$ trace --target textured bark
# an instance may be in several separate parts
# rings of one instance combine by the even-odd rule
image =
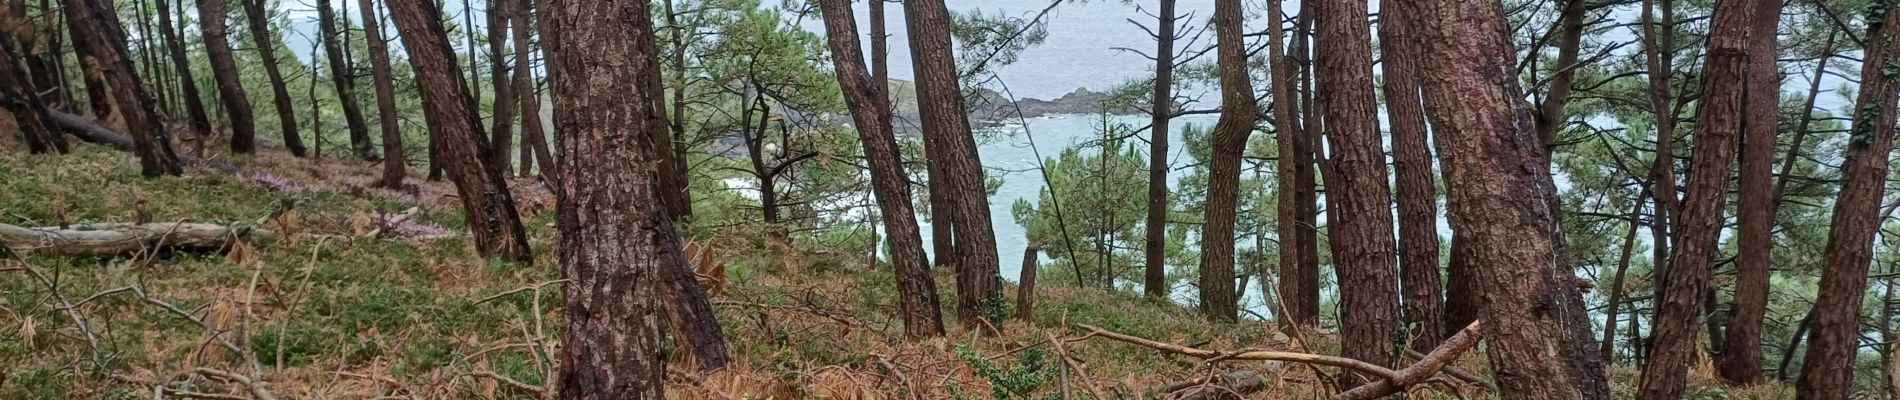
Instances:
[[[1416,29],[1423,21],[1417,20],[1416,3],[1388,1],[1382,2],[1385,11],[1379,31],[1383,52],[1384,91],[1391,130],[1393,168],[1396,174],[1399,240],[1398,245],[1404,325],[1410,330],[1408,338],[1414,351],[1429,352],[1450,335],[1442,320],[1444,312],[1438,252],[1440,242],[1437,233],[1437,195],[1432,170],[1432,161],[1418,85],[1417,53],[1424,45],[1417,37]]]
[[[1777,139],[1781,81],[1776,63],[1776,32],[1783,0],[1756,0],[1753,5],[1757,13],[1749,30],[1744,113],[1740,153],[1739,190],[1737,209],[1739,222],[1736,288],[1718,361],[1720,374],[1725,381],[1743,385],[1759,383],[1762,376],[1762,355],[1761,344],[1770,288],[1770,252],[1772,245],[1773,218],[1777,208],[1773,191],[1773,165]]]
[[[1695,130],[1694,163],[1681,213],[1676,221],[1676,246],[1657,296],[1656,309],[1652,319],[1652,345],[1639,393],[1642,399],[1676,399],[1682,397],[1687,373],[1697,358],[1698,326],[1718,250],[1729,179],[1735,160],[1735,142],[1742,128],[1744,88],[1740,81],[1732,78],[1746,73],[1748,57],[1748,32],[1756,13],[1752,2],[1731,0],[1720,4],[1715,11],[1707,51]]]
[[[515,112],[519,107],[514,92],[515,85],[511,81],[512,75],[508,61],[506,44],[509,31],[508,27],[513,15],[513,0],[488,0],[486,27],[487,31],[491,85],[494,91],[490,132],[490,146],[494,153],[489,157],[504,171],[512,171],[513,127]]]
[[[951,45],[949,13],[943,0],[910,0],[904,5],[917,84],[919,110],[925,135],[928,164],[941,166],[942,174],[932,173],[933,201],[938,193],[935,186],[944,185],[942,201],[953,211],[955,246],[954,252],[958,286],[958,316],[961,324],[973,328],[989,322],[1000,328],[1001,324],[987,320],[995,302],[1001,300],[996,245],[984,182],[984,175],[959,86]]]
[[[224,0],[198,0],[199,21],[203,40],[226,117],[231,125],[231,143],[234,151],[247,152],[254,148],[255,132],[255,121],[253,111],[242,83],[229,43],[227,18],[228,14]],[[293,155],[300,157],[306,155],[300,143],[285,143]]]
[[[196,81],[192,72],[184,43],[174,29],[168,0],[159,0],[155,3],[158,9],[157,16],[160,33],[169,61],[173,66],[181,84],[180,89],[191,132],[199,137],[201,142],[211,134],[211,128]]]
[[[300,154],[300,150],[303,146],[294,109],[295,105],[289,93],[289,87],[281,72],[276,54],[277,44],[277,36],[271,32],[269,15],[263,0],[237,0],[242,2],[252,39],[253,45],[263,61],[262,65],[273,92],[273,101],[280,123],[280,127],[286,147],[292,148],[293,152]],[[247,143],[245,147],[239,148],[234,140],[233,152],[248,153],[254,152],[254,145]]]
[[[1027,246],[1025,250],[1021,266],[1020,273],[1016,312],[1016,319],[1027,322],[1033,322],[1034,303],[1036,290],[1036,281],[1039,269],[1038,257],[1040,253],[1040,246]]]
[[[365,118],[357,100],[353,68],[343,54],[343,47],[337,38],[337,18],[336,13],[329,1],[316,1],[316,8],[319,19],[318,24],[320,39],[326,58],[331,81],[344,114],[349,136],[349,143],[356,156],[365,160],[375,160],[379,158],[369,134]],[[318,128],[315,135],[321,135],[322,130]]]
[[[1166,286],[1166,218],[1170,208],[1167,182],[1170,115],[1173,111],[1172,85],[1173,78],[1175,23],[1175,0],[1159,0],[1156,31],[1155,71],[1151,101],[1150,143],[1147,202],[1144,251],[1144,293],[1150,297],[1167,298],[1169,290]]]
[[[69,144],[47,119],[47,108],[37,94],[37,89],[20,65],[20,52],[14,48],[13,42],[0,37],[0,77],[12,83],[0,85],[0,110],[10,114],[20,130],[24,133],[29,152],[37,154],[50,152],[67,153],[70,149]]]
[[[1557,145],[1557,134],[1567,118],[1565,111],[1575,74],[1578,69],[1580,47],[1586,9],[1584,0],[1563,0],[1564,5],[1560,19],[1560,30],[1557,43],[1558,55],[1555,66],[1556,70],[1549,82],[1549,90],[1535,112],[1534,128],[1545,148],[1547,160]]]
[[[678,243],[664,240],[670,233],[658,192],[658,162],[647,149],[646,103],[628,99],[652,96],[641,81],[641,50],[634,43],[631,20],[648,18],[644,1],[604,0],[554,0],[543,2],[545,36],[551,48],[586,48],[552,60],[554,83],[556,128],[565,133],[556,139],[563,154],[560,169],[568,173],[558,187],[563,277],[574,280],[564,290],[565,327],[559,388],[563,399],[658,399],[664,396],[660,301]],[[445,39],[438,46],[446,53],[448,46]],[[452,60],[445,70],[454,71]],[[467,90],[458,82],[453,88]]]
[[[1367,3],[1347,0],[1326,1],[1319,10],[1317,53],[1318,100],[1327,119],[1326,134],[1333,157],[1330,161],[1337,172],[1328,178],[1328,235],[1340,289],[1340,315],[1342,331],[1342,355],[1382,366],[1392,366],[1397,357],[1393,344],[1399,332],[1398,285],[1395,269],[1391,192],[1378,125],[1375,95],[1372,83],[1372,62]],[[1416,122],[1395,118],[1395,138],[1403,124]]]
[[[1810,340],[1797,383],[1797,397],[1804,399],[1846,398],[1853,388],[1854,363],[1860,336],[1859,310],[1862,303],[1874,237],[1882,219],[1879,211],[1889,170],[1889,153],[1892,147],[1900,85],[1900,72],[1891,67],[1861,69],[1860,84],[1842,175],[1844,179],[1836,199],[1824,257],[1824,265],[1811,323]],[[1887,1],[1871,6],[1886,10],[1879,21],[1869,23],[1864,60],[1868,66],[1892,66],[1900,49],[1900,12],[1892,11],[1893,2]]]
[[[126,45],[126,33],[102,0],[64,0],[70,20],[76,25],[77,41],[86,42],[90,53],[80,55],[95,61],[102,77],[111,89],[109,94],[115,109],[122,115],[126,131],[133,139],[135,146],[134,152],[139,156],[142,174],[147,177],[181,174],[182,170],[178,157],[172,149],[170,137],[159,118],[160,114],[148,89],[135,72],[134,64]]]
[[[1301,253],[1307,246],[1303,243],[1296,243],[1301,232],[1309,228],[1301,225],[1300,185],[1298,179],[1300,171],[1312,168],[1303,142],[1294,93],[1296,63],[1291,55],[1284,54],[1285,33],[1280,29],[1268,29],[1269,41],[1267,49],[1269,61],[1267,65],[1271,82],[1269,86],[1273,100],[1271,107],[1276,123],[1276,143],[1280,156],[1276,163],[1275,175],[1278,192],[1276,208],[1277,223],[1276,234],[1280,240],[1278,265],[1280,274],[1278,298],[1269,293],[1262,293],[1269,301],[1281,303],[1283,312],[1282,325],[1288,327],[1307,322],[1301,317],[1315,314],[1293,313],[1298,293],[1306,293],[1304,288],[1314,283],[1300,268]],[[1267,15],[1277,16],[1282,14],[1282,0],[1267,0]]]
[[[486,141],[482,139],[477,105],[469,93],[461,75],[456,71],[455,58],[439,18],[440,10],[431,2],[392,1],[387,3],[407,53],[423,98],[425,119],[435,140],[449,178],[454,182],[465,209],[465,220],[474,237],[477,250],[485,257],[498,257],[517,262],[532,261],[525,233],[518,217],[515,205],[498,165],[485,161],[483,155],[490,154]]]
[[[541,172],[545,181],[551,184],[556,181],[554,173],[557,169],[547,147],[547,140],[541,114],[540,96],[535,89],[535,79],[533,75],[531,36],[532,0],[517,0],[512,27],[517,68],[514,72],[514,91],[519,102],[522,130],[522,141],[520,161],[520,171],[524,175],[533,171],[537,157],[541,162]]]
[[[383,37],[375,0],[359,0],[362,17],[362,22],[372,74],[372,81],[378,113],[378,124],[383,143],[383,177],[380,183],[386,188],[401,189],[406,176],[407,162],[397,108],[393,90],[393,74],[387,43]]]
[[[1295,204],[1297,217],[1293,244],[1296,261],[1295,268],[1283,272],[1283,298],[1289,318],[1299,325],[1307,327],[1319,327],[1320,289],[1318,246],[1318,212],[1317,169],[1314,162],[1319,144],[1319,131],[1321,124],[1311,88],[1311,49],[1309,43],[1312,33],[1313,10],[1317,8],[1313,0],[1304,0],[1296,23],[1299,33],[1288,56],[1289,66],[1299,66],[1298,79],[1303,96],[1298,111],[1302,111],[1298,130],[1294,131],[1296,150],[1293,157],[1299,167],[1294,170]],[[1289,106],[1295,104],[1289,99]]]
[[[942,336],[943,328],[934,279],[924,256],[920,230],[914,216],[908,182],[895,137],[891,130],[891,110],[889,98],[869,74],[861,55],[854,17],[849,0],[821,0],[827,37],[840,85],[853,116],[870,170],[873,190],[889,244],[890,261],[895,272],[906,333],[913,337]],[[1029,297],[1019,296],[1019,307],[1030,308]],[[1033,281],[1024,281],[1023,288],[1033,288]]]
[[[1200,310],[1210,320],[1220,322],[1234,322],[1238,316],[1237,294],[1235,288],[1235,230],[1241,158],[1257,117],[1257,107],[1247,66],[1244,38],[1244,13],[1240,0],[1218,0],[1212,21],[1216,31],[1219,74],[1222,97],[1220,117],[1212,133],[1212,151],[1209,170],[1199,274],[1199,290]]]
[[[1435,22],[1424,29],[1429,44],[1420,59],[1424,67],[1424,92],[1442,164],[1448,177],[1450,216],[1462,234],[1475,279],[1484,297],[1481,305],[1489,358],[1503,399],[1608,399],[1608,385],[1582,312],[1581,297],[1569,266],[1560,262],[1565,250],[1555,200],[1555,185],[1547,167],[1541,140],[1530,130],[1531,112],[1513,70],[1515,54],[1505,32],[1506,21],[1500,3],[1493,1],[1434,0],[1421,7],[1422,20]]]
[[[654,142],[661,144],[650,149],[661,162],[662,185],[661,192],[667,208],[675,220],[685,220],[692,215],[689,185],[685,174],[688,166],[683,152],[674,152],[668,129],[667,107],[663,96],[656,96],[644,99],[654,111],[647,116],[657,129],[647,131]],[[643,83],[649,86],[650,93],[659,94],[665,91],[659,72],[659,65],[657,41],[653,34],[638,35],[636,45],[648,50],[649,57],[642,60],[654,73],[645,75]],[[649,18],[631,22],[635,29],[647,32],[655,32],[654,22]]]

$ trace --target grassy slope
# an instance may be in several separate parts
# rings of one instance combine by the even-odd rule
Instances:
[[[94,367],[87,344],[46,286],[18,268],[26,266],[45,272],[66,300],[76,302],[108,289],[135,286],[206,321],[257,359],[278,398],[364,399],[392,395],[426,398],[531,398],[531,393],[480,375],[489,372],[535,386],[559,363],[535,356],[535,343],[559,343],[558,284],[537,292],[517,290],[556,279],[551,204],[545,193],[521,192],[538,260],[532,267],[483,262],[460,238],[427,240],[324,238],[363,231],[373,212],[393,213],[415,204],[427,210],[409,230],[457,229],[460,217],[445,185],[423,183],[414,195],[365,188],[374,166],[316,165],[272,153],[237,162],[249,170],[240,177],[194,168],[183,177],[146,180],[125,155],[89,146],[70,156],[35,156],[0,151],[0,222],[25,225],[134,220],[141,212],[156,221],[248,223],[268,214],[284,199],[296,202],[287,220],[265,226],[293,232],[286,241],[239,255],[174,255],[152,259],[69,259],[26,255],[0,260],[0,327],[0,352],[0,399],[75,398],[151,398],[152,385],[214,393],[240,393],[224,382],[187,378],[190,369],[203,366],[248,374],[247,362],[211,342],[207,330],[125,293],[100,296],[78,307],[100,339],[105,368]],[[737,229],[713,240],[729,270],[728,294],[715,300],[737,360],[733,367],[710,375],[689,374],[678,359],[669,370],[669,391],[679,398],[900,398],[912,389],[931,397],[991,398],[992,386],[1011,386],[1044,398],[1061,390],[1050,337],[1074,337],[1067,324],[1086,323],[1145,337],[1218,349],[1276,346],[1279,341],[1262,325],[1214,326],[1202,322],[1188,309],[1094,289],[1042,288],[1033,323],[1011,321],[1003,337],[981,338],[954,328],[951,337],[912,343],[901,338],[901,322],[893,319],[895,284],[886,272],[826,250],[765,246]],[[1087,377],[1071,376],[1074,393],[1088,393],[1082,381],[1101,390],[1131,393],[1208,373],[1195,362],[1100,339],[1068,345],[1072,355],[1086,364]],[[1279,372],[1269,397],[1301,397],[1321,387],[1308,369],[1241,363],[1244,368]],[[954,285],[949,276],[939,274],[945,307],[953,306]],[[1479,357],[1469,356],[1462,365],[1481,369]]]

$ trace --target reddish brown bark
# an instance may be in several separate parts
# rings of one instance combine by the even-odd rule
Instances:
[[[575,48],[552,61],[554,95],[563,100],[555,105],[556,128],[565,134],[556,139],[563,153],[560,169],[568,173],[558,186],[562,271],[568,282],[564,291],[565,319],[560,387],[563,399],[662,399],[665,364],[661,358],[661,301],[670,267],[679,260],[668,255],[679,251],[658,192],[658,160],[652,158],[645,119],[651,110],[641,98],[660,94],[646,92],[641,57],[652,56],[634,42],[639,33],[628,21],[648,18],[645,1],[582,0],[544,3],[544,27],[550,48]],[[446,39],[439,46],[447,51]]]
[[[943,328],[933,275],[924,256],[920,230],[914,216],[908,182],[895,137],[891,130],[891,109],[888,97],[872,79],[861,56],[854,15],[849,0],[821,0],[827,40],[840,84],[853,115],[871,174],[872,186],[889,243],[890,261],[895,272],[906,333],[913,337],[942,336]],[[1027,300],[1019,300],[1021,307],[1029,307]]]
[[[533,72],[531,37],[532,0],[513,0],[518,1],[512,26],[516,64],[514,83],[514,91],[519,102],[522,130],[522,141],[519,171],[524,175],[533,171],[537,158],[541,163],[541,172],[544,180],[551,184],[555,181],[555,163],[548,150],[544,124],[541,112],[540,96],[537,92]]]
[[[947,209],[933,209],[933,212],[951,211],[955,241],[954,262],[957,272],[958,314],[960,323],[972,329],[988,322],[1000,328],[1000,321],[988,321],[993,302],[1001,299],[996,245],[984,182],[984,175],[959,86],[951,45],[949,13],[943,0],[910,0],[904,5],[917,84],[919,111],[926,141],[926,150],[930,165],[940,165],[941,174],[932,171],[933,202],[940,192]],[[941,184],[945,190],[934,190]]]
[[[1384,56],[1383,67],[1387,114],[1391,129],[1393,168],[1396,174],[1399,240],[1398,245],[1404,322],[1412,349],[1428,353],[1449,335],[1443,321],[1443,302],[1438,253],[1439,243],[1437,232],[1437,193],[1432,172],[1432,161],[1418,85],[1417,52],[1425,45],[1415,36],[1420,23],[1415,3],[1387,1],[1380,3],[1384,12],[1379,31]]]
[[[1735,141],[1741,130],[1745,87],[1735,77],[1747,73],[1749,30],[1755,16],[1754,3],[1731,1],[1718,5],[1714,15],[1704,69],[1699,110],[1695,127],[1694,163],[1680,217],[1676,222],[1676,246],[1657,296],[1656,310],[1652,320],[1652,344],[1639,393],[1642,399],[1676,399],[1682,397],[1687,374],[1697,356],[1698,326],[1718,249],[1729,179],[1735,159]]]
[[[1424,67],[1424,94],[1443,167],[1446,171],[1450,214],[1455,227],[1460,230],[1474,278],[1486,299],[1481,305],[1488,355],[1503,399],[1608,399],[1608,384],[1600,364],[1593,364],[1595,347],[1582,315],[1581,298],[1569,266],[1560,262],[1564,249],[1553,179],[1548,170],[1542,142],[1530,128],[1531,111],[1513,70],[1515,54],[1505,32],[1506,20],[1500,3],[1491,1],[1432,0],[1421,7],[1425,41],[1432,44],[1419,59]]]
[[[1326,1],[1319,9],[1318,28],[1317,59],[1318,99],[1326,120],[1326,133],[1332,156],[1329,161],[1337,172],[1328,176],[1328,236],[1340,288],[1340,312],[1343,356],[1389,367],[1397,359],[1392,344],[1398,332],[1398,283],[1395,275],[1393,227],[1390,191],[1375,106],[1367,3],[1347,0]]]
[[[1761,343],[1770,287],[1770,253],[1772,245],[1773,216],[1777,207],[1773,190],[1773,165],[1777,139],[1781,79],[1777,67],[1776,32],[1783,0],[1756,0],[1753,5],[1757,14],[1749,29],[1744,112],[1740,153],[1739,190],[1737,209],[1739,227],[1736,266],[1737,275],[1734,298],[1730,311],[1718,361],[1720,374],[1726,382],[1745,385],[1761,382],[1763,357]]]
[[[1238,311],[1234,263],[1235,230],[1241,157],[1257,117],[1257,103],[1254,97],[1245,54],[1244,31],[1244,13],[1240,0],[1217,0],[1212,22],[1216,29],[1218,62],[1222,97],[1221,114],[1212,134],[1212,151],[1209,169],[1199,273],[1199,289],[1200,310],[1208,319],[1219,322],[1236,321]]]
[[[1881,222],[1880,207],[1889,170],[1889,158],[1900,98],[1900,73],[1890,67],[1876,68],[1861,68],[1860,84],[1843,169],[1844,180],[1837,196],[1824,257],[1825,262],[1811,321],[1810,340],[1797,383],[1797,397],[1805,399],[1847,398],[1853,390],[1854,366],[1860,335],[1859,311],[1865,291],[1868,265],[1871,261],[1874,236]],[[1863,58],[1868,66],[1892,65],[1900,48],[1900,12],[1885,8],[1884,18],[1871,22],[1866,36],[1869,40]],[[1890,7],[1890,2],[1882,2],[1871,7]]]
[[[372,73],[372,80],[378,112],[378,123],[383,143],[383,177],[380,182],[383,186],[393,189],[400,189],[406,176],[407,160],[393,89],[393,74],[387,43],[383,37],[375,0],[359,0],[362,17],[362,22]]]
[[[21,59],[11,40],[0,38],[0,77],[12,83],[0,85],[0,109],[10,114],[25,137],[29,152],[37,154],[51,152],[65,153],[71,150],[63,135],[47,122],[46,107],[36,94],[37,90],[26,72],[20,65]]]
[[[280,123],[280,128],[285,142],[285,146],[292,149],[293,154],[301,154],[302,142],[294,109],[295,105],[289,93],[289,87],[280,70],[276,54],[277,38],[270,29],[270,19],[263,0],[237,0],[242,2],[254,46],[263,62],[262,64],[273,93],[273,101]],[[248,144],[243,148],[239,148],[234,140],[233,152],[248,153],[254,152],[254,145]]]
[[[456,67],[455,57],[440,21],[440,10],[431,2],[392,1],[387,3],[409,58],[423,99],[425,119],[438,146],[448,176],[454,182],[465,209],[465,218],[478,251],[485,257],[498,257],[517,262],[532,261],[525,233],[518,217],[515,205],[498,166],[485,160],[483,156],[491,153],[482,137],[476,104]]]

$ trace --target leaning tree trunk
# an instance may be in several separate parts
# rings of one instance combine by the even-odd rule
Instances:
[[[155,3],[159,9],[157,13],[159,28],[166,51],[181,84],[182,98],[188,118],[191,131],[196,134],[201,144],[211,135],[211,127],[196,80],[194,78],[184,42],[174,30],[168,0],[159,0]]]
[[[1860,336],[1859,312],[1866,286],[1867,268],[1872,259],[1872,243],[1882,220],[1879,211],[1889,170],[1889,158],[1900,98],[1900,73],[1889,67],[1877,68],[1862,68],[1853,124],[1843,167],[1844,180],[1836,200],[1824,257],[1825,263],[1811,321],[1810,340],[1797,383],[1797,396],[1804,399],[1846,398],[1853,388],[1854,365]],[[1883,18],[1868,27],[1870,41],[1863,57],[1867,66],[1881,66],[1894,64],[1899,46],[1893,38],[1900,35],[1900,12],[1892,12],[1893,1],[1884,1],[1873,6],[1885,11]]]
[[[1754,5],[1757,14],[1749,31],[1744,112],[1742,119],[1741,157],[1737,208],[1739,227],[1736,266],[1737,276],[1733,304],[1728,315],[1728,324],[1719,355],[1719,372],[1725,381],[1743,386],[1761,382],[1763,323],[1767,309],[1770,286],[1770,250],[1772,246],[1773,217],[1777,206],[1773,189],[1773,168],[1777,138],[1781,82],[1777,66],[1776,35],[1783,0],[1757,0]]]
[[[1717,254],[1730,173],[1735,160],[1735,138],[1742,127],[1744,88],[1734,77],[1744,75],[1747,67],[1749,30],[1756,15],[1753,2],[1729,0],[1716,7],[1709,40],[1695,130],[1694,162],[1683,207],[1675,226],[1678,230],[1675,249],[1657,296],[1656,309],[1652,319],[1652,345],[1639,393],[1641,398],[1656,400],[1682,398],[1687,373],[1697,358],[1699,337],[1696,331]]]
[[[1404,323],[1409,329],[1411,348],[1427,354],[1449,335],[1443,322],[1443,302],[1438,253],[1440,243],[1437,233],[1437,194],[1432,172],[1432,162],[1418,85],[1417,54],[1425,44],[1416,37],[1420,24],[1414,3],[1388,0],[1381,3],[1382,7],[1391,6],[1389,17],[1383,19],[1379,30],[1380,40],[1385,44],[1384,91],[1391,128],[1393,166],[1396,176],[1400,239],[1398,243]]]
[[[1199,275],[1200,310],[1208,319],[1219,322],[1234,322],[1238,316],[1234,276],[1235,230],[1241,156],[1254,127],[1257,110],[1245,54],[1243,9],[1240,0],[1218,0],[1212,21],[1217,35],[1217,59],[1220,69],[1222,101],[1221,115],[1213,131],[1213,150],[1210,163]]]
[[[67,153],[70,147],[64,136],[47,121],[47,108],[37,94],[37,89],[20,65],[19,51],[15,49],[11,40],[0,38],[0,77],[12,82],[0,86],[0,109],[11,114],[19,129],[25,134],[29,152],[37,154],[50,152]]]
[[[995,240],[984,182],[984,175],[959,86],[951,43],[950,15],[943,0],[913,0],[905,3],[906,19],[910,29],[909,37],[917,79],[918,102],[925,137],[936,139],[925,141],[930,165],[941,165],[942,174],[931,175],[931,186],[945,185],[943,202],[954,211],[952,233],[955,238],[955,263],[957,272],[958,316],[964,326],[974,328],[987,324],[1000,328],[1000,321],[991,321],[990,311],[1002,297]],[[933,199],[940,192],[932,190]]]
[[[226,116],[231,125],[231,144],[233,152],[246,153],[253,151],[255,146],[255,122],[253,111],[242,83],[232,50],[229,46],[227,16],[224,0],[198,0],[199,18],[203,40]],[[306,151],[299,143],[285,143],[294,156],[303,157]]]
[[[1318,98],[1326,119],[1326,131],[1333,157],[1330,161],[1337,172],[1328,179],[1328,234],[1341,294],[1342,355],[1382,366],[1392,366],[1397,357],[1391,345],[1399,332],[1398,287],[1395,264],[1391,193],[1378,124],[1375,96],[1372,85],[1372,62],[1367,3],[1348,0],[1326,1],[1318,10],[1319,36],[1326,39],[1317,43]],[[1420,121],[1397,121],[1395,126]]]
[[[1579,56],[1585,21],[1586,7],[1585,0],[1562,0],[1564,5],[1560,18],[1557,48],[1556,70],[1550,78],[1548,91],[1535,110],[1534,117],[1534,128],[1543,144],[1548,159],[1557,146],[1557,134],[1566,120],[1565,109],[1569,99],[1572,83],[1576,75],[1576,71],[1583,68],[1579,63]]]
[[[344,56],[342,46],[337,39],[337,20],[335,11],[329,1],[316,1],[316,6],[319,22],[319,33],[327,62],[331,80],[341,107],[344,112],[351,148],[360,159],[373,161],[379,158],[369,135],[366,122],[356,97],[352,67]],[[322,128],[317,126],[315,135],[321,135]]]
[[[277,38],[271,31],[269,15],[263,0],[238,0],[242,1],[253,43],[263,63],[263,67],[273,92],[273,101],[278,115],[285,144],[295,153],[303,146],[294,109],[295,105],[290,94],[288,85],[281,73],[279,66],[279,60],[276,55]],[[237,147],[234,141],[233,152],[248,153],[254,152],[254,145],[248,143],[242,148]]]
[[[934,280],[924,255],[920,231],[910,197],[910,189],[895,137],[891,131],[891,110],[888,97],[872,79],[862,58],[853,12],[849,0],[821,0],[827,39],[841,88],[853,115],[871,174],[873,189],[890,245],[889,251],[899,289],[899,298],[907,334],[913,337],[942,336],[943,328]]]
[[[1436,45],[1424,48],[1425,98],[1450,190],[1448,206],[1453,224],[1464,232],[1469,260],[1487,300],[1481,306],[1489,355],[1503,399],[1607,399],[1610,391],[1601,365],[1565,359],[1579,357],[1594,359],[1594,345],[1576,355],[1577,343],[1592,343],[1588,330],[1570,329],[1581,307],[1581,297],[1568,266],[1559,264],[1565,250],[1554,197],[1556,189],[1544,157],[1542,142],[1530,128],[1531,113],[1514,71],[1515,60],[1501,4],[1495,1],[1433,0],[1421,5],[1424,41]]]
[[[393,87],[393,74],[387,43],[383,37],[375,0],[359,0],[367,49],[372,71],[372,80],[378,112],[378,123],[383,143],[383,177],[380,182],[382,186],[392,189],[401,189],[406,176],[407,162]]]
[[[530,26],[533,0],[512,0],[518,1],[511,27],[513,34],[517,67],[514,73],[514,91],[519,102],[522,130],[522,138],[520,171],[525,175],[533,169],[535,158],[540,160],[541,171],[544,181],[551,185],[556,181],[556,165],[548,151],[540,105],[540,95],[536,92],[533,70]]]
[[[110,96],[115,109],[123,116],[126,130],[135,143],[135,152],[140,158],[142,174],[147,177],[182,174],[179,158],[173,151],[169,135],[159,118],[160,114],[148,89],[137,75],[126,45],[125,32],[101,0],[65,0],[69,19],[78,26],[73,31],[82,33],[75,40],[86,42],[90,53],[81,55],[96,62],[102,77],[110,88]]]
[[[481,136],[480,119],[475,102],[457,69],[454,55],[439,17],[441,11],[430,1],[393,1],[387,3],[408,54],[424,104],[425,119],[439,146],[445,170],[456,187],[465,209],[465,219],[474,237],[477,249],[484,257],[500,257],[511,261],[528,262],[532,260],[525,232],[519,220],[514,202],[498,165],[488,162],[483,156],[491,153]]]
[[[1166,218],[1170,208],[1167,178],[1170,118],[1174,108],[1172,90],[1175,30],[1175,0],[1159,0],[1159,11],[1156,15],[1156,30],[1155,71],[1151,101],[1150,145],[1147,202],[1144,251],[1144,294],[1156,298],[1167,298],[1169,290],[1166,284]]]

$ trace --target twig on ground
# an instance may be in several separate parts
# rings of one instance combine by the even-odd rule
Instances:
[[[482,370],[469,373],[466,375],[492,379],[496,381],[523,391],[539,394],[544,394],[546,391],[542,387],[525,383],[499,374],[492,371]]]
[[[198,374],[217,378],[237,383],[246,387],[256,400],[276,400],[275,396],[266,388],[263,381],[259,380],[255,380],[246,376],[225,371],[214,369],[201,367],[193,370]]]
[[[908,377],[904,372],[891,363],[887,357],[879,354],[871,354],[882,367],[892,372],[898,380],[900,385],[913,399],[921,400],[925,398],[912,386]]]
[[[52,296],[59,304],[61,309],[71,319],[86,341],[95,368],[104,368],[105,360],[100,350],[98,335],[91,329],[83,314],[76,308],[76,304],[69,301],[58,288],[56,284],[41,271],[21,260],[22,268],[48,289]],[[99,295],[89,297],[79,304],[89,301]]]
[[[1475,321],[1447,340],[1418,362],[1400,371],[1395,378],[1384,381],[1368,383],[1334,396],[1333,400],[1360,400],[1378,398],[1397,393],[1436,375],[1443,367],[1474,348],[1482,336],[1482,321]]]
[[[1161,342],[1115,332],[1085,324],[1075,325],[1095,336],[1100,336],[1165,352],[1185,355],[1206,360],[1211,359],[1284,361],[1323,365],[1355,370],[1388,380],[1396,380],[1398,373],[1391,369],[1362,361],[1348,358],[1304,353],[1273,351],[1252,351],[1230,354]]]
[[[1093,397],[1097,399],[1107,399],[1111,397],[1104,396],[1100,390],[1096,387],[1084,368],[1074,359],[1070,357],[1066,349],[1065,342],[1057,338],[1052,334],[1045,334],[1052,346],[1057,352],[1058,357],[1067,368],[1073,370],[1076,374],[1081,386],[1088,390]]]

